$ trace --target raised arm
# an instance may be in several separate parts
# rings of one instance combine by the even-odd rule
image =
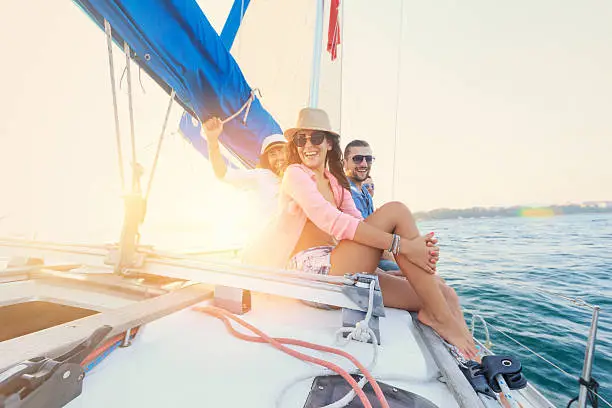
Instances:
[[[225,176],[227,171],[227,165],[220,151],[219,138],[223,130],[223,124],[219,118],[214,117],[204,122],[203,127],[208,144],[209,152],[209,157],[216,177],[222,180]]]

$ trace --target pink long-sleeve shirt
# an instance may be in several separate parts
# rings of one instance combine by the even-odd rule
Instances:
[[[302,164],[292,164],[286,169],[281,186],[279,201],[278,213],[272,220],[257,245],[245,250],[243,260],[248,263],[262,264],[280,268],[285,267],[294,248],[300,237],[308,219],[323,231],[327,232],[338,240],[353,239],[358,225],[363,219],[361,214],[357,209],[352,198],[350,191],[343,188],[335,177],[326,169],[325,176],[330,182],[331,189],[338,207],[326,200],[318,190],[315,173],[309,168]]]

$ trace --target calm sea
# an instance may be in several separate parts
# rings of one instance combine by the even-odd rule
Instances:
[[[576,215],[545,218],[506,218],[442,220],[422,222],[418,225],[423,232],[434,231],[438,233],[442,249],[439,271],[459,293],[465,310],[479,313],[490,324],[541,355],[567,372],[570,376],[544,362],[503,335],[492,327],[490,329],[494,352],[498,354],[509,353],[520,358],[527,376],[556,406],[565,407],[568,401],[578,393],[577,378],[581,373],[587,336],[592,312],[561,298],[539,292],[536,288],[554,291],[566,296],[582,298],[587,302],[601,307],[597,338],[593,376],[600,384],[600,394],[612,403],[612,214]],[[485,338],[481,323],[477,324],[477,338]]]

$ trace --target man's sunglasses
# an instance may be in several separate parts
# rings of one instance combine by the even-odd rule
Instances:
[[[309,139],[313,146],[317,146],[322,144],[326,137],[326,132],[320,131],[315,131],[309,136],[305,133],[298,133],[293,136],[293,141],[297,147],[304,147]]]
[[[374,157],[371,155],[354,155],[353,157],[352,155],[352,160],[355,164],[359,164],[365,159],[368,164],[370,164],[374,161]]]

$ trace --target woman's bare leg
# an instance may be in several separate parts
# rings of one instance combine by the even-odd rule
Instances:
[[[459,298],[454,289],[447,285],[443,279],[439,277],[439,286],[446,300],[450,310],[457,320],[465,322],[465,320],[460,304]]]
[[[439,285],[439,278],[426,272],[412,263],[404,256],[396,256],[396,260],[407,281],[401,278],[380,273],[378,275],[386,306],[414,311],[418,311],[419,320],[435,329],[439,334],[469,357],[475,355],[475,346],[463,319],[458,321]],[[373,273],[381,256],[382,250],[359,244],[353,241],[343,240],[332,252],[332,274],[339,275],[358,272]],[[394,232],[406,239],[414,239],[420,235],[411,213],[405,205],[395,202],[386,204],[365,220],[369,224],[377,227],[387,232]]]

